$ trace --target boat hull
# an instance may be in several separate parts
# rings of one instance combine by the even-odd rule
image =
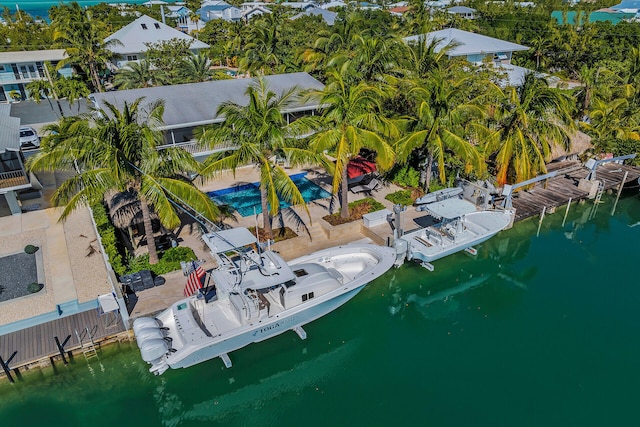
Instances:
[[[364,288],[365,284],[312,307],[308,307],[303,310],[280,316],[261,323],[235,336],[219,341],[212,340],[209,344],[193,349],[190,355],[174,363],[167,363],[171,369],[186,368],[205,361],[242,348],[250,344],[260,342],[309,323],[327,314],[341,306],[351,299]]]

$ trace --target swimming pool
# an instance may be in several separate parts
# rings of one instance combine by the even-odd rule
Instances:
[[[207,193],[216,203],[229,205],[243,217],[249,216],[255,213],[261,213],[262,209],[260,197],[259,182],[246,184],[210,192]],[[331,194],[306,178],[305,179],[306,172],[289,176],[300,191],[305,201],[309,202],[315,200],[331,197]],[[285,208],[291,206],[287,203],[281,201],[280,208]]]

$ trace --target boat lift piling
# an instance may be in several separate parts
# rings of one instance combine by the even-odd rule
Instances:
[[[571,204],[572,200],[572,198],[569,198],[568,203],[566,208],[564,217],[563,218],[562,227],[564,227]]]
[[[542,222],[543,222],[545,215],[546,210],[546,206],[543,206],[543,208],[542,212],[540,216],[537,232],[536,237],[538,237],[540,232]]]
[[[613,206],[611,213],[611,216],[613,216],[615,212],[619,199],[625,183],[628,176],[628,171],[625,171],[624,176],[618,188],[616,199]]]

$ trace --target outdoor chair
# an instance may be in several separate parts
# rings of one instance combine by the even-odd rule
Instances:
[[[370,193],[376,189],[381,183],[378,179],[374,178],[368,183],[363,185],[361,185],[355,186],[350,189],[351,192],[355,194],[364,192],[369,193]]]

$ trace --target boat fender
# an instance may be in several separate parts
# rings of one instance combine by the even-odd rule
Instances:
[[[165,337],[164,333],[158,328],[146,328],[142,329],[139,329],[136,335],[136,340],[139,347],[142,347],[146,341],[154,339],[164,339]]]
[[[133,327],[134,334],[137,336],[138,335],[137,331],[140,329],[145,328],[151,328],[156,327],[154,328],[160,327],[160,324],[158,320],[154,318],[148,317],[142,317],[134,320]]]
[[[162,358],[169,350],[168,344],[165,340],[161,339],[151,339],[144,342],[140,349],[141,354],[142,358],[145,362],[152,363]]]

